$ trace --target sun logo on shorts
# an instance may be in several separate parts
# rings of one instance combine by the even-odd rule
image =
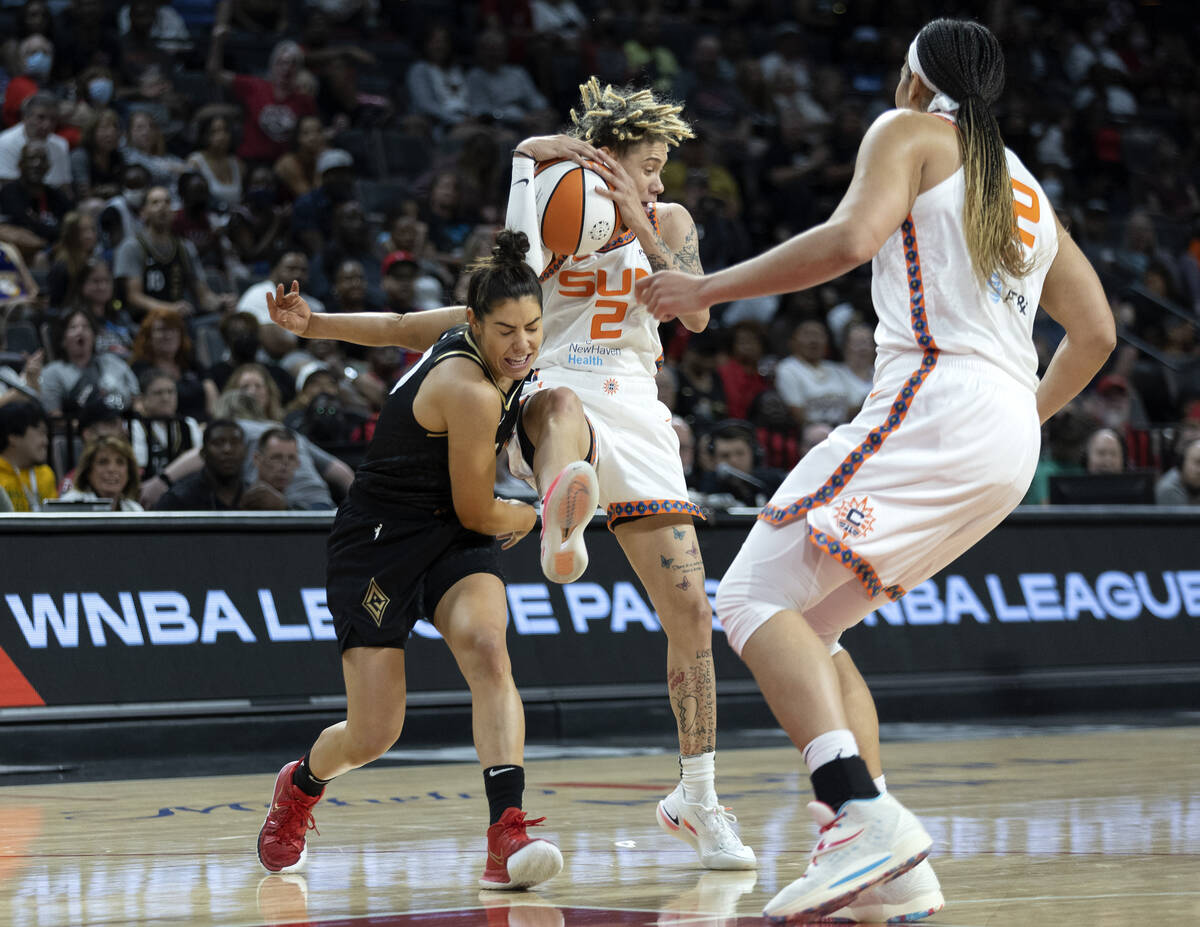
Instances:
[[[610,377],[603,382],[603,389],[606,394],[611,395],[615,394],[619,388],[619,381],[614,377]]]
[[[842,499],[835,516],[837,527],[841,530],[843,542],[849,537],[857,539],[862,539],[874,528],[875,520],[873,509],[868,503],[868,496],[857,498]]]

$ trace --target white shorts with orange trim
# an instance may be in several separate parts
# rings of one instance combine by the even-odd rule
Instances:
[[[657,399],[657,383],[650,377],[602,376],[550,368],[538,371],[522,392],[521,402],[541,391],[556,387],[567,387],[577,395],[593,428],[600,503],[606,510],[610,527],[617,520],[650,515],[681,514],[704,518],[697,506],[690,501],[679,450],[678,438],[671,425],[671,411]],[[512,440],[507,447],[510,473],[533,484],[531,461],[524,460],[519,441]]]
[[[1034,393],[994,366],[975,358],[947,357],[930,352],[894,360],[880,379],[855,420],[839,427],[795,467],[766,506],[721,584],[716,607],[732,647],[739,652],[754,630],[781,609],[801,611],[826,644],[834,645],[840,633],[883,603],[934,575],[982,538],[1019,503],[1032,479],[1041,443]]]

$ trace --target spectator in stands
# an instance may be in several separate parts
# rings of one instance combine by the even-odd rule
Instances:
[[[1049,481],[1051,476],[1080,474],[1084,471],[1081,465],[1083,448],[1094,426],[1094,420],[1084,413],[1079,403],[1071,403],[1043,425],[1043,450],[1029,489],[1021,503],[1025,505],[1045,505],[1049,503]]]
[[[200,123],[198,137],[200,148],[189,155],[187,163],[202,175],[207,183],[209,194],[217,211],[228,214],[242,202],[244,165],[233,153],[233,127],[225,115],[218,113],[210,115]]]
[[[118,43],[114,13],[103,0],[70,0],[69,7],[59,19],[53,36],[47,34],[55,43],[59,68],[75,68],[81,72],[94,66],[115,67],[114,50],[118,48]],[[113,91],[111,87],[109,93],[112,99]]]
[[[47,293],[50,307],[55,310],[66,306],[69,294],[78,289],[81,275],[97,251],[99,236],[96,220],[91,214],[80,211],[71,211],[62,216],[60,235],[50,254],[51,263],[47,276]]]
[[[0,188],[0,219],[20,236],[10,239],[25,251],[34,253],[41,252],[59,239],[61,221],[70,208],[70,201],[62,191],[46,184],[45,180],[49,167],[48,149],[45,142],[29,141],[22,150],[19,162],[19,179],[4,183]]]
[[[217,312],[233,306],[237,299],[231,295],[219,295],[212,292],[202,274],[198,272],[191,256],[181,239],[170,230],[173,217],[169,193],[164,187],[153,187],[148,191],[141,215],[146,230],[121,242],[117,250],[114,263],[114,275],[124,283],[126,299],[130,311],[135,317],[143,317],[154,310],[187,317],[197,312]]]
[[[1155,488],[1155,502],[1160,505],[1200,505],[1200,439],[1195,437],[1181,446],[1178,465],[1167,471],[1158,481]]]
[[[775,389],[767,389],[757,395],[750,405],[747,418],[755,427],[754,438],[762,453],[763,466],[787,472],[800,460],[802,435],[793,418],[787,404]]]
[[[52,41],[56,38],[53,19],[48,4],[45,0],[26,0],[18,9],[14,26],[13,35],[6,37],[0,50],[3,66],[9,75],[17,75],[22,73],[24,62],[20,52],[23,41],[32,35],[42,36]],[[17,3],[8,3],[6,7],[16,7]]]
[[[382,269],[380,260],[373,248],[365,213],[359,200],[351,199],[337,205],[334,209],[330,235],[318,259],[313,262],[310,273],[310,286],[322,297],[328,300],[333,296],[333,279],[338,270],[348,262],[358,263],[366,281],[365,304],[371,308],[380,308],[387,300],[381,285]],[[339,307],[337,311],[347,311]]]
[[[155,510],[194,511],[232,510],[240,508],[245,487],[244,474],[247,455],[246,436],[237,422],[226,418],[218,418],[209,423],[204,432],[199,458],[202,463],[201,469],[175,481],[168,479],[168,489],[153,506]]]
[[[148,109],[139,109],[130,113],[125,144],[120,151],[124,164],[141,164],[150,174],[152,184],[170,189],[174,188],[179,177],[188,170],[187,162],[180,158],[167,152],[161,127],[154,113]]]
[[[298,282],[304,299],[314,312],[326,312],[324,303],[307,293],[309,276],[309,260],[303,251],[292,248],[279,253],[273,264],[268,278],[252,285],[244,291],[237,305],[237,311],[253,314],[264,329],[260,329],[260,336],[266,327],[279,328],[272,323],[267,312],[265,296],[269,292],[274,293],[277,284],[282,284],[289,289],[292,281]],[[291,339],[290,343],[294,345],[295,339],[288,333]]]
[[[139,389],[136,377],[124,360],[110,352],[96,352],[97,328],[95,320],[83,309],[75,309],[68,312],[58,323],[55,343],[57,359],[46,365],[41,378],[41,398],[45,410],[52,415],[74,415],[93,395],[119,397],[125,406],[129,406]]]
[[[296,436],[284,428],[269,428],[261,434],[256,443],[252,459],[257,476],[245,493],[246,506],[262,509],[284,510],[288,508],[286,494],[300,465],[299,446]]]
[[[145,479],[155,477],[172,461],[185,452],[201,445],[201,428],[194,417],[178,415],[178,394],[175,378],[163,371],[151,367],[140,378],[141,393],[137,407],[141,419],[131,421],[130,436],[136,459]]]
[[[70,192],[72,178],[68,142],[53,132],[57,121],[57,99],[47,91],[39,91],[26,99],[22,105],[22,121],[0,133],[0,180],[18,180],[21,175],[21,156],[27,142],[45,142],[49,168],[43,179],[46,184]]]
[[[150,187],[150,173],[141,164],[129,164],[122,168],[122,187],[117,195],[107,200],[98,218],[100,228],[102,244],[107,250],[115,252],[124,241],[131,239],[144,231],[141,215]]]
[[[434,24],[427,32],[423,46],[423,58],[409,66],[406,81],[410,111],[425,116],[439,132],[453,128],[468,116],[470,112],[465,71],[455,59],[450,29],[442,24]]]
[[[641,12],[636,29],[623,45],[623,52],[627,68],[626,80],[641,85],[649,85],[662,94],[672,94],[681,68],[673,50],[663,41],[662,14],[656,6],[650,6]],[[572,10],[569,21],[574,22],[574,13],[579,11],[572,2],[561,6]],[[542,34],[555,31],[538,29]]]
[[[435,249],[438,261],[455,271],[461,263],[465,244],[472,231],[482,220],[479,204],[471,202],[464,195],[462,179],[455,170],[443,170],[435,174],[428,192],[419,202],[419,217],[428,227],[429,239]]]
[[[790,356],[780,361],[775,371],[776,385],[799,425],[809,421],[819,421],[834,425],[848,421],[860,407],[869,389],[844,365],[827,358],[830,339],[826,323],[819,319],[806,319],[796,325],[789,340]]]
[[[181,15],[173,9],[170,3],[164,3],[159,0],[134,0],[121,7],[117,16],[117,28],[121,37],[133,34],[145,35],[163,52],[169,55],[176,55],[190,50],[193,44],[186,23]]]
[[[21,119],[21,106],[25,100],[47,84],[54,63],[54,45],[46,36],[41,34],[31,34],[21,40],[18,47],[19,69],[14,72],[5,90],[2,114],[5,128],[15,125]]]
[[[177,387],[180,414],[203,420],[208,418],[208,409],[215,400],[218,391],[210,379],[200,377],[201,371],[195,366],[192,343],[182,318],[168,309],[151,309],[144,318],[135,337],[131,360],[132,371],[140,377],[153,368],[165,372],[173,378]]]
[[[324,244],[324,230],[330,227],[336,206],[354,198],[355,174],[353,157],[347,151],[340,149],[326,149],[317,158],[316,169],[321,184],[307,194],[298,198],[293,205],[293,232],[297,241],[309,255],[316,255],[322,251]]]
[[[554,119],[548,101],[535,85],[531,76],[523,66],[506,62],[507,52],[507,37],[498,29],[485,29],[477,38],[473,65],[466,75],[467,104],[470,115],[480,121],[494,123],[519,134],[518,139],[542,130]]]
[[[233,373],[249,365],[269,377],[276,387],[279,401],[289,402],[295,391],[293,378],[280,366],[272,362],[263,364],[258,360],[261,344],[259,319],[252,313],[239,311],[224,317],[220,324],[220,333],[227,352],[226,356],[208,369],[208,376],[220,391],[224,389]]]
[[[751,402],[761,393],[771,388],[771,381],[760,372],[760,367],[765,351],[765,336],[762,326],[755,322],[747,320],[735,325],[730,333],[730,358],[717,368],[723,387],[728,413],[731,417],[744,420],[748,414]]]
[[[318,184],[317,160],[327,146],[324,129],[320,117],[316,115],[302,116],[298,121],[287,151],[274,164],[274,172],[283,187],[288,199],[295,199],[312,191]]]
[[[782,481],[784,473],[760,466],[759,459],[761,452],[756,443],[753,427],[743,420],[730,419],[719,423],[706,437],[712,469],[700,476],[696,483],[697,490],[711,496],[730,496],[734,505],[763,506]]]
[[[228,25],[251,33],[271,33],[282,34],[288,30],[289,22],[289,0],[221,0],[217,5],[216,22]]]
[[[281,202],[275,176],[269,168],[259,165],[249,169],[246,192],[242,204],[233,210],[226,226],[226,233],[239,260],[257,274],[265,268],[265,262],[285,248],[292,246],[292,206]]]
[[[368,280],[362,264],[358,260],[347,258],[336,265],[332,286],[329,293],[330,311],[337,312],[360,312],[377,310],[379,305],[370,303]]]
[[[1083,461],[1085,472],[1096,474],[1124,472],[1125,467],[1125,453],[1124,444],[1119,434],[1111,428],[1103,427],[1092,432],[1085,445]]]
[[[67,137],[73,152],[81,142],[82,132],[96,120],[99,114],[111,106],[115,93],[115,75],[108,67],[93,66],[76,71],[73,77],[74,105],[61,114],[60,133]]]
[[[261,413],[259,417],[266,421],[283,422],[284,414],[280,391],[269,371],[264,365],[252,361],[243,363],[232,371],[227,380],[222,392],[239,391],[250,396]]]
[[[420,267],[414,255],[405,251],[393,251],[384,257],[381,263],[382,277],[382,289],[386,300],[384,308],[393,312],[402,313],[415,310],[416,283]]]
[[[214,26],[206,68],[211,79],[228,88],[245,110],[238,156],[244,160],[271,166],[286,153],[297,124],[302,117],[317,114],[316,102],[310,94],[301,89],[299,79],[303,63],[303,52],[294,41],[284,40],[275,45],[269,57],[267,79],[236,73],[223,69],[224,42],[228,34],[228,26]]]
[[[113,109],[101,109],[83,129],[81,144],[70,155],[74,196],[80,201],[91,198],[106,200],[118,195],[122,189],[124,170],[124,160],[120,151],[121,141],[121,126],[119,114]]]
[[[63,501],[97,502],[107,500],[111,502],[113,511],[139,512],[144,510],[137,500],[140,487],[139,468],[132,448],[126,439],[112,436],[102,436],[85,445],[76,470],[72,487],[59,497]]]
[[[181,208],[175,212],[171,227],[171,233],[188,244],[199,262],[201,271],[214,288],[223,292],[230,292],[242,281],[246,269],[235,258],[232,247],[225,235],[223,228],[210,211],[211,197],[207,182],[201,172],[189,171],[180,176],[178,186]]]
[[[119,299],[114,298],[114,283],[111,268],[103,258],[92,257],[86,263],[66,301],[68,309],[82,308],[95,320],[97,327],[95,351],[99,353],[111,353],[125,360],[130,357],[137,327]]]
[[[20,513],[41,512],[43,500],[56,498],[58,494],[53,470],[47,464],[49,444],[49,431],[44,412],[37,403],[25,399],[0,404],[0,486],[9,502],[10,510]]]
[[[711,330],[690,334],[678,366],[678,391],[675,411],[688,422],[698,433],[706,430],[717,421],[727,417],[728,409],[722,381],[717,372],[719,344],[717,334]]]
[[[296,382],[296,396],[285,410],[283,421],[286,426],[299,432],[305,422],[308,411],[319,395],[338,397],[340,393],[340,381],[328,365],[320,361],[311,361],[303,366],[297,373]]]

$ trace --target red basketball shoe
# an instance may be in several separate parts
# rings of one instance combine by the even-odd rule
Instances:
[[[267,870],[274,872],[295,870],[303,865],[306,855],[306,831],[317,829],[311,810],[321,796],[309,796],[291,782],[293,774],[300,760],[284,765],[277,777],[271,806],[258,837],[257,849],[260,861]]]
[[[514,807],[505,810],[497,823],[490,826],[487,831],[488,847],[487,863],[479,883],[482,888],[494,890],[512,890],[525,888],[544,882],[562,870],[563,862],[559,849],[547,840],[527,837],[527,826],[540,825],[546,818],[527,820],[525,812]]]

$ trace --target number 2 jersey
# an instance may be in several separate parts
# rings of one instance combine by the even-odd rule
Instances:
[[[542,248],[532,185],[534,162],[528,158],[513,157],[513,185],[508,206],[507,227],[525,232],[532,245],[527,261],[542,281],[544,339],[536,364],[539,369],[553,368],[590,373],[603,377],[655,376],[662,352],[657,322],[635,298],[634,283],[652,272],[650,264],[636,235],[628,230],[601,249],[584,257],[554,255]],[[657,210],[652,203],[647,209],[652,226],[658,231]]]

